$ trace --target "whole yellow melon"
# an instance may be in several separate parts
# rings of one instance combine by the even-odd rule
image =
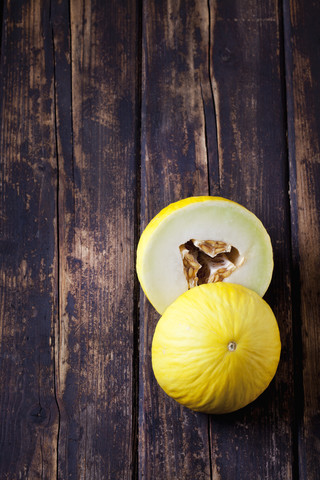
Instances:
[[[279,361],[281,346],[277,321],[269,305],[255,292],[237,284],[218,282],[194,287],[180,296],[168,307],[156,326],[152,346],[152,366],[157,381],[166,393],[180,403],[194,410],[209,413],[225,413],[235,411],[255,400],[268,386],[275,374]]]

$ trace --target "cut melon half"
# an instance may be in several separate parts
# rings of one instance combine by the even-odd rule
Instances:
[[[147,226],[141,236],[137,250],[137,274],[142,288],[150,302],[161,315],[171,303],[184,292],[198,285],[223,281],[242,285],[263,296],[270,284],[273,268],[273,255],[270,237],[260,220],[250,211],[235,202],[219,197],[202,196],[187,198],[171,204],[162,210]]]

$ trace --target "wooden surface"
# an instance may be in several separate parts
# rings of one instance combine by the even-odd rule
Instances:
[[[32,479],[265,480],[318,480],[320,463],[320,324],[319,253],[320,231],[320,77],[319,32],[320,3],[301,0],[185,0],[114,0],[107,2],[95,0],[5,0],[1,5],[0,189],[0,480]],[[232,414],[218,416],[195,413],[177,404],[160,389],[152,373],[150,351],[154,329],[159,317],[140,290],[135,273],[135,251],[141,231],[160,209],[179,198],[204,194],[221,195],[245,205],[262,220],[270,234],[274,248],[275,270],[266,298],[278,318],[283,349],[278,371],[268,390],[248,407]]]

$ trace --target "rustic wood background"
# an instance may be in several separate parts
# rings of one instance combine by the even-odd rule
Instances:
[[[320,321],[319,255],[320,233],[320,1],[294,0],[6,0],[1,3],[0,156],[1,160],[0,253],[0,480],[39,479],[258,480],[312,480],[320,478]],[[266,297],[278,318],[283,346],[281,360],[275,380],[257,401],[232,415],[215,416],[194,413],[178,405],[161,391],[151,373],[150,346],[158,316],[140,291],[135,272],[135,252],[140,232],[157,212],[172,201],[199,194],[221,195],[239,202],[257,214],[271,234],[275,257],[275,273]]]

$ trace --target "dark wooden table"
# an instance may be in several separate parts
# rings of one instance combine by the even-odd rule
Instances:
[[[0,480],[37,479],[260,480],[312,480],[320,478],[320,322],[319,255],[320,233],[320,2],[308,0],[69,0],[7,0],[2,3],[0,138],[1,157],[0,374]],[[151,370],[150,345],[158,316],[140,291],[135,272],[135,252],[141,230],[162,207],[184,197],[203,194],[220,195],[235,200],[253,211],[264,223],[272,239],[275,258],[274,278],[265,298],[276,313],[281,332],[282,354],[278,371],[268,390],[251,405],[233,414],[219,416],[198,414],[176,404],[158,386]]]

